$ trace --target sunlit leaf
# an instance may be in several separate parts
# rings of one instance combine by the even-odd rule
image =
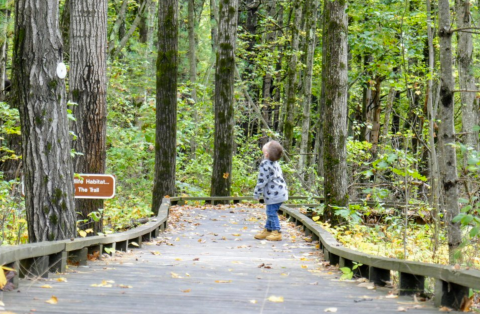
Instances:
[[[284,302],[284,297],[280,296],[275,296],[273,295],[268,298],[268,301],[276,303],[280,303]]]
[[[58,304],[58,298],[56,296],[52,296],[49,300],[45,301],[46,303],[53,304]]]

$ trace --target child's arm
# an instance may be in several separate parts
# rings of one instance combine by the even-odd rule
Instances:
[[[262,194],[263,194],[263,190],[266,185],[268,182],[269,169],[268,168],[267,162],[265,159],[260,165],[259,169],[259,173],[257,181],[257,184],[254,190],[254,199],[259,199]]]

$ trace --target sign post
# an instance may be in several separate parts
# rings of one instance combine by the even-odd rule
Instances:
[[[110,199],[114,197],[115,193],[115,180],[114,176],[110,175],[102,174],[79,174],[74,177],[75,194],[75,198],[92,199]]]

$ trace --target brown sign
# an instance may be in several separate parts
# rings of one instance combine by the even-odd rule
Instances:
[[[75,198],[103,199],[109,199],[114,197],[115,193],[115,179],[112,175],[98,174],[80,174],[74,176],[75,194]]]

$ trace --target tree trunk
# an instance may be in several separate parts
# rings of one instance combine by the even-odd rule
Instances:
[[[210,0],[210,14],[211,34],[211,41],[212,51],[215,53],[217,49],[217,45],[218,41],[217,36],[218,38],[218,8],[216,2],[216,0]]]
[[[59,15],[58,0],[46,0],[35,2],[24,0],[16,0],[14,54],[14,104],[19,108],[22,130],[25,195],[25,202],[30,242],[51,241],[74,237],[76,233],[75,227],[76,219],[74,204],[73,168],[70,153],[70,144],[65,97],[65,82],[56,75],[57,65],[62,62],[63,50],[61,34],[59,28]]]
[[[477,89],[475,83],[475,79],[472,68],[473,64],[472,60],[473,50],[472,34],[469,32],[461,32],[458,32],[457,54],[459,78],[459,89],[472,91]],[[464,133],[464,143],[467,147],[471,147],[477,150],[478,140],[478,134],[473,129],[476,124],[477,110],[474,109],[475,93],[469,92],[460,93],[462,105],[462,130]],[[456,0],[456,10],[457,28],[471,28],[471,17],[470,8],[471,4],[470,0]]]
[[[305,5],[306,11],[307,39],[305,56],[306,54],[306,66],[304,84],[302,131],[300,150],[299,169],[300,172],[305,172],[305,168],[307,164],[307,153],[309,149],[308,145],[310,141],[310,120],[312,93],[312,84],[313,66],[316,43],[316,36],[317,14],[318,0],[307,0]]]
[[[295,106],[297,100],[296,96],[297,90],[297,68],[299,41],[299,36],[302,11],[302,1],[295,1],[295,5],[292,9],[294,12],[294,22],[292,26],[291,53],[287,71],[288,79],[288,85],[286,91],[285,117],[283,129],[284,127],[284,145],[285,151],[289,154],[293,153],[292,149],[293,141],[294,119]]]
[[[322,63],[322,75],[324,83],[325,107],[324,133],[324,167],[325,179],[324,184],[325,206],[325,217],[334,225],[339,222],[339,216],[335,215],[335,209],[339,207],[348,208],[348,199],[347,188],[348,184],[346,158],[347,122],[347,91],[348,87],[347,66],[347,43],[348,23],[346,11],[346,1],[340,0],[324,1],[324,22],[323,37],[324,53]]]
[[[454,83],[452,68],[452,47],[451,40],[452,34],[450,30],[450,9],[448,0],[439,0],[438,4],[439,18],[440,60],[441,70],[440,113],[439,117],[441,121],[439,131],[440,146],[442,147],[442,160],[440,166],[442,174],[442,182],[445,196],[446,214],[445,222],[447,223],[448,239],[450,263],[454,263],[455,259],[454,255],[461,242],[461,237],[460,222],[453,223],[452,219],[459,214],[458,198],[457,175],[457,168],[456,154],[454,146],[455,142],[454,115],[454,99],[453,95]]]
[[[151,11],[152,7],[151,2],[153,1],[147,0],[141,0],[139,6],[140,9],[144,3],[145,7],[145,8],[140,18],[140,22],[138,27],[139,29],[139,42],[144,43],[148,43],[150,39],[150,27],[149,22],[150,16],[152,13]]]
[[[84,155],[77,155],[74,160],[74,172],[79,173],[91,173],[104,174],[106,166],[106,128],[107,110],[106,106],[107,80],[106,70],[107,66],[107,0],[85,0],[71,2],[71,10],[70,44],[71,48],[70,55],[71,67],[69,84],[70,88],[70,97],[77,105],[71,109],[76,120],[73,124],[73,131],[77,135],[77,139],[73,141],[72,145],[75,150]],[[95,222],[88,215],[103,208],[103,199],[77,199],[75,203],[77,212],[80,213],[80,219],[88,219],[89,223],[82,223],[78,226],[82,229],[92,228],[96,234],[102,231],[102,220]]]
[[[196,107],[197,103],[196,81],[197,71],[196,51],[195,28],[195,0],[188,0],[188,29],[189,49],[188,53],[189,65],[189,74],[191,93],[191,97],[193,100],[192,109],[195,126],[198,124],[198,115]],[[195,132],[190,140],[191,154],[193,158],[195,158],[196,150],[196,138],[197,134]]]
[[[234,100],[233,96],[234,88],[235,58],[235,48],[237,33],[237,22],[238,0],[222,0],[219,5],[218,50],[216,56],[215,95],[215,115],[214,158],[211,182],[211,196],[229,196],[231,187],[232,178],[231,174],[234,142]]]
[[[177,86],[178,64],[178,4],[177,0],[165,0],[159,5],[158,18],[158,38],[157,77],[156,120],[155,157],[155,169],[154,184],[152,196],[152,211],[156,216],[164,196],[173,196],[175,192],[176,143],[177,121]]]
[[[6,93],[5,89],[7,77],[7,68],[8,46],[8,35],[7,37],[10,15],[10,11],[6,3],[4,8],[2,9],[0,13],[3,17],[0,25],[1,29],[0,34],[0,101],[5,101],[6,97]]]
[[[62,13],[61,12],[60,28],[62,32],[63,47],[65,53],[64,58],[64,61],[67,62],[70,60],[70,56],[68,55],[70,52],[70,42],[69,37],[70,31],[71,9],[71,0],[65,0]],[[68,57],[65,56],[66,54]]]

